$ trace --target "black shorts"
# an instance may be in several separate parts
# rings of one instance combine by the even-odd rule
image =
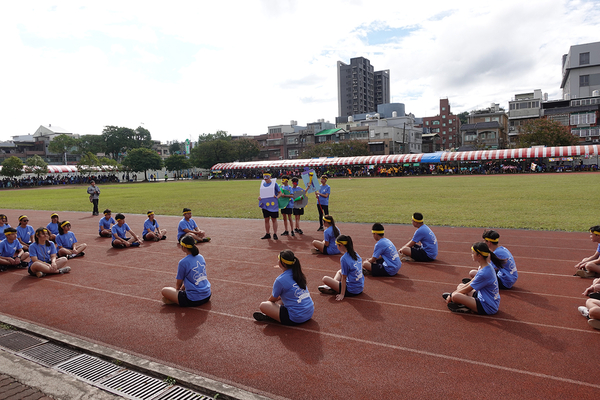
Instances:
[[[280,317],[280,322],[282,325],[293,326],[301,324],[299,323],[293,322],[289,317],[289,313],[286,307],[282,305],[280,307],[279,319]]]
[[[276,219],[279,218],[279,212],[271,212],[265,209],[262,209],[263,216],[265,219],[268,218],[272,218]]]
[[[371,275],[376,277],[379,276],[390,276],[386,270],[385,269],[382,263],[378,262],[374,263],[371,263]]]
[[[284,208],[282,209],[281,210],[281,214],[286,215],[292,215],[293,209],[294,208]]]
[[[114,240],[113,240],[111,244],[113,248],[124,248],[127,247],[123,244],[116,244]],[[128,241],[132,238],[119,238],[122,240]]]
[[[304,208],[294,208],[293,211],[293,215],[304,215]]]
[[[434,259],[430,258],[422,247],[418,245],[414,245],[411,249],[411,258],[417,262],[429,262],[434,261]]]
[[[184,290],[180,290],[179,292],[178,290],[178,300],[179,306],[184,307],[194,307],[202,305],[206,303],[210,300],[211,295],[203,299],[196,301],[192,301],[187,298],[187,294]]]
[[[482,315],[488,315],[485,311],[480,301],[477,297],[478,291],[475,290],[473,294],[473,298],[475,299],[477,307],[477,314]]]
[[[142,236],[145,241],[147,240],[147,237],[148,233],[147,233]],[[154,235],[156,238],[156,234],[153,232],[152,232]]]
[[[359,293],[352,293],[348,291],[347,286],[345,292],[344,297],[352,297],[360,295],[362,292],[362,291]],[[341,289],[342,283],[340,280],[339,284],[338,293],[341,293]]]

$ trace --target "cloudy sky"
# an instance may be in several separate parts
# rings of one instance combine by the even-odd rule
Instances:
[[[392,102],[404,103],[407,111],[419,117],[437,115],[440,98],[449,98],[454,114],[484,107],[495,101],[505,108],[513,95],[541,88],[552,99],[560,98],[561,58],[571,45],[600,41],[600,1],[537,0],[469,1],[289,0],[159,1],[32,1],[24,0],[3,3],[3,19],[0,29],[2,57],[0,64],[0,140],[33,132],[41,125],[52,124],[80,134],[100,134],[104,126],[146,127],[155,139],[164,141],[194,139],[199,135],[224,130],[233,135],[266,133],[269,125],[287,124],[296,119],[301,126],[321,118],[334,122],[337,115],[337,60],[349,63],[350,57],[367,57],[376,70],[390,69]]]

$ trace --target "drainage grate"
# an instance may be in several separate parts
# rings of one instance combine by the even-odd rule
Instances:
[[[13,331],[13,333],[6,335],[0,337],[0,346],[10,350],[18,352],[28,348],[42,343],[46,343],[48,341],[46,340],[35,337],[19,332]]]
[[[0,328],[0,336],[4,336],[9,334],[15,332],[15,330],[11,330],[2,328]]]
[[[148,399],[156,395],[166,389],[168,384],[158,379],[150,377],[134,371],[124,370],[114,376],[110,377],[104,381],[98,383],[99,386],[116,394],[133,399]]]
[[[46,343],[23,351],[18,354],[23,357],[46,366],[53,366],[75,357],[81,353],[49,343]]]
[[[81,379],[94,383],[123,368],[116,365],[86,354],[81,354],[83,355],[55,366],[56,369],[67,373]]]
[[[213,400],[213,398],[199,394],[188,389],[183,388],[179,386],[174,386],[169,390],[153,400]]]

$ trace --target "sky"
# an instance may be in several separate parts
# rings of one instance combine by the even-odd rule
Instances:
[[[0,29],[1,60],[0,65],[0,140],[9,140],[16,135],[33,134],[40,125],[56,125],[76,134],[100,134],[106,125],[148,129],[156,141],[182,141],[221,130],[233,135],[260,135],[268,132],[268,127],[297,121],[300,126],[322,119],[334,123],[338,111],[336,62],[362,56],[370,60],[376,70],[390,70],[391,103],[404,103],[406,110],[418,117],[438,115],[440,98],[449,98],[452,113],[476,110],[498,102],[504,109],[515,95],[540,89],[552,99],[561,98],[562,55],[573,45],[600,41],[600,1],[568,0],[441,1],[319,0],[142,1],[130,0],[91,2],[75,1],[25,0],[2,3],[3,19]]]

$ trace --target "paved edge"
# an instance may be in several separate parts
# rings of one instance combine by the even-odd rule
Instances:
[[[105,359],[121,361],[125,366],[143,373],[162,379],[169,376],[176,380],[177,384],[213,398],[217,393],[219,399],[243,400],[270,400],[266,397],[208,378],[193,374],[168,366],[132,355],[100,345],[91,343],[67,334],[61,333],[24,321],[0,313],[0,322],[10,325],[22,331],[60,343],[66,347],[77,349],[84,353],[95,355]],[[23,374],[23,380],[18,376],[13,376],[13,369],[4,372],[22,382],[37,388],[45,393],[58,398],[63,398],[65,392],[53,394],[49,389],[43,381],[38,387],[30,382],[25,382],[28,373]],[[68,375],[21,358],[10,353],[6,352],[10,357],[16,357],[35,366],[35,369],[47,370],[57,374],[63,379]],[[102,393],[109,393],[77,379],[68,377],[73,380],[92,387]],[[101,398],[100,397],[92,397],[78,396],[72,398]],[[104,398],[118,398],[114,396]]]

